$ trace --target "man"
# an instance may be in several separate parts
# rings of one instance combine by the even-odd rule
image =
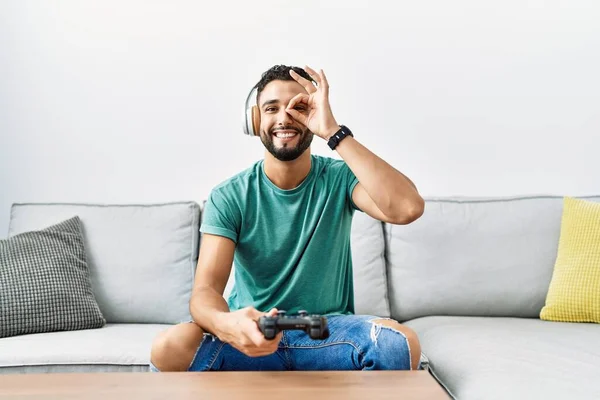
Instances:
[[[257,105],[260,111],[260,137],[266,149],[264,160],[213,188],[205,206],[201,230],[203,234],[190,307],[193,322],[178,324],[159,334],[151,349],[151,370],[170,371],[239,370],[335,370],[358,369],[418,369],[420,356],[420,346],[416,334],[409,328],[389,319],[354,315],[350,230],[353,211],[359,210],[379,220],[394,224],[408,224],[420,217],[424,209],[424,202],[413,183],[409,179],[366,148],[335,121],[328,99],[329,86],[324,72],[278,65],[265,72],[257,85]],[[262,315],[275,315],[278,309],[293,313],[303,309],[312,314],[327,315],[330,337],[323,340],[313,340],[304,331],[281,331],[274,340],[266,340],[256,324]],[[327,141],[343,160],[311,155],[310,146],[314,136]],[[227,302],[222,295],[235,260],[235,285]]]

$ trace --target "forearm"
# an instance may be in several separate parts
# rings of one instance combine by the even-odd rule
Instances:
[[[396,215],[412,208],[418,209],[423,207],[423,200],[412,181],[385,161],[369,150],[355,139],[349,136],[340,142],[335,149],[353,172],[365,190],[381,211],[388,216]]]
[[[190,301],[190,312],[195,323],[201,327],[205,332],[213,334],[220,338],[223,318],[230,311],[227,303],[222,295],[209,286],[195,289]]]

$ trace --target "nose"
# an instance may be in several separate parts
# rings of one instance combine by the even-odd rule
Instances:
[[[286,109],[282,107],[279,111],[277,115],[277,124],[280,125],[288,125],[292,124],[293,120],[289,114],[284,110]]]

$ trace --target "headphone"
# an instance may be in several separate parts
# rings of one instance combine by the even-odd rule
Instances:
[[[257,95],[257,89],[253,88],[248,95],[245,104],[244,115],[243,134],[251,136],[260,136],[259,130],[260,128],[260,112],[258,106],[256,105]]]

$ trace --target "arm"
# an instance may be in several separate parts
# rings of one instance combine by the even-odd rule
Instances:
[[[396,224],[408,224],[419,218],[424,212],[424,201],[411,180],[350,136],[342,140],[335,148],[359,181],[352,192],[352,200],[359,208],[372,217],[385,222]]]
[[[421,216],[424,210],[424,201],[417,191],[415,186],[408,178],[363,146],[352,137],[347,137],[335,148],[359,181],[352,193],[352,200],[359,208],[369,215],[379,220],[395,224],[408,224]],[[307,94],[301,93],[292,98],[286,108],[286,112],[293,118],[304,125],[317,136],[327,141],[339,128],[331,110],[328,95],[330,86],[322,69],[319,73],[306,66],[305,71],[318,83],[318,87],[292,70],[289,74],[306,89]],[[297,111],[294,107],[299,103],[307,104],[307,111],[303,112]]]
[[[247,355],[252,357],[263,356],[274,353],[282,337],[282,333],[278,334],[275,340],[266,340],[257,325],[257,320],[262,316],[267,314],[259,311],[252,307],[248,307],[231,313],[223,296],[223,292],[231,272],[235,247],[235,243],[231,239],[216,235],[204,234],[201,243],[196,275],[190,303],[190,311],[195,322],[205,332],[211,333],[216,336],[222,341],[229,344]],[[278,311],[274,308],[267,315],[273,315]]]
[[[204,234],[202,238],[195,277],[194,285],[190,302],[190,311],[194,320],[205,332],[209,332],[219,336],[220,319],[229,312],[229,308],[223,296],[223,292],[229,278],[234,255],[235,243],[230,239],[220,236]]]

